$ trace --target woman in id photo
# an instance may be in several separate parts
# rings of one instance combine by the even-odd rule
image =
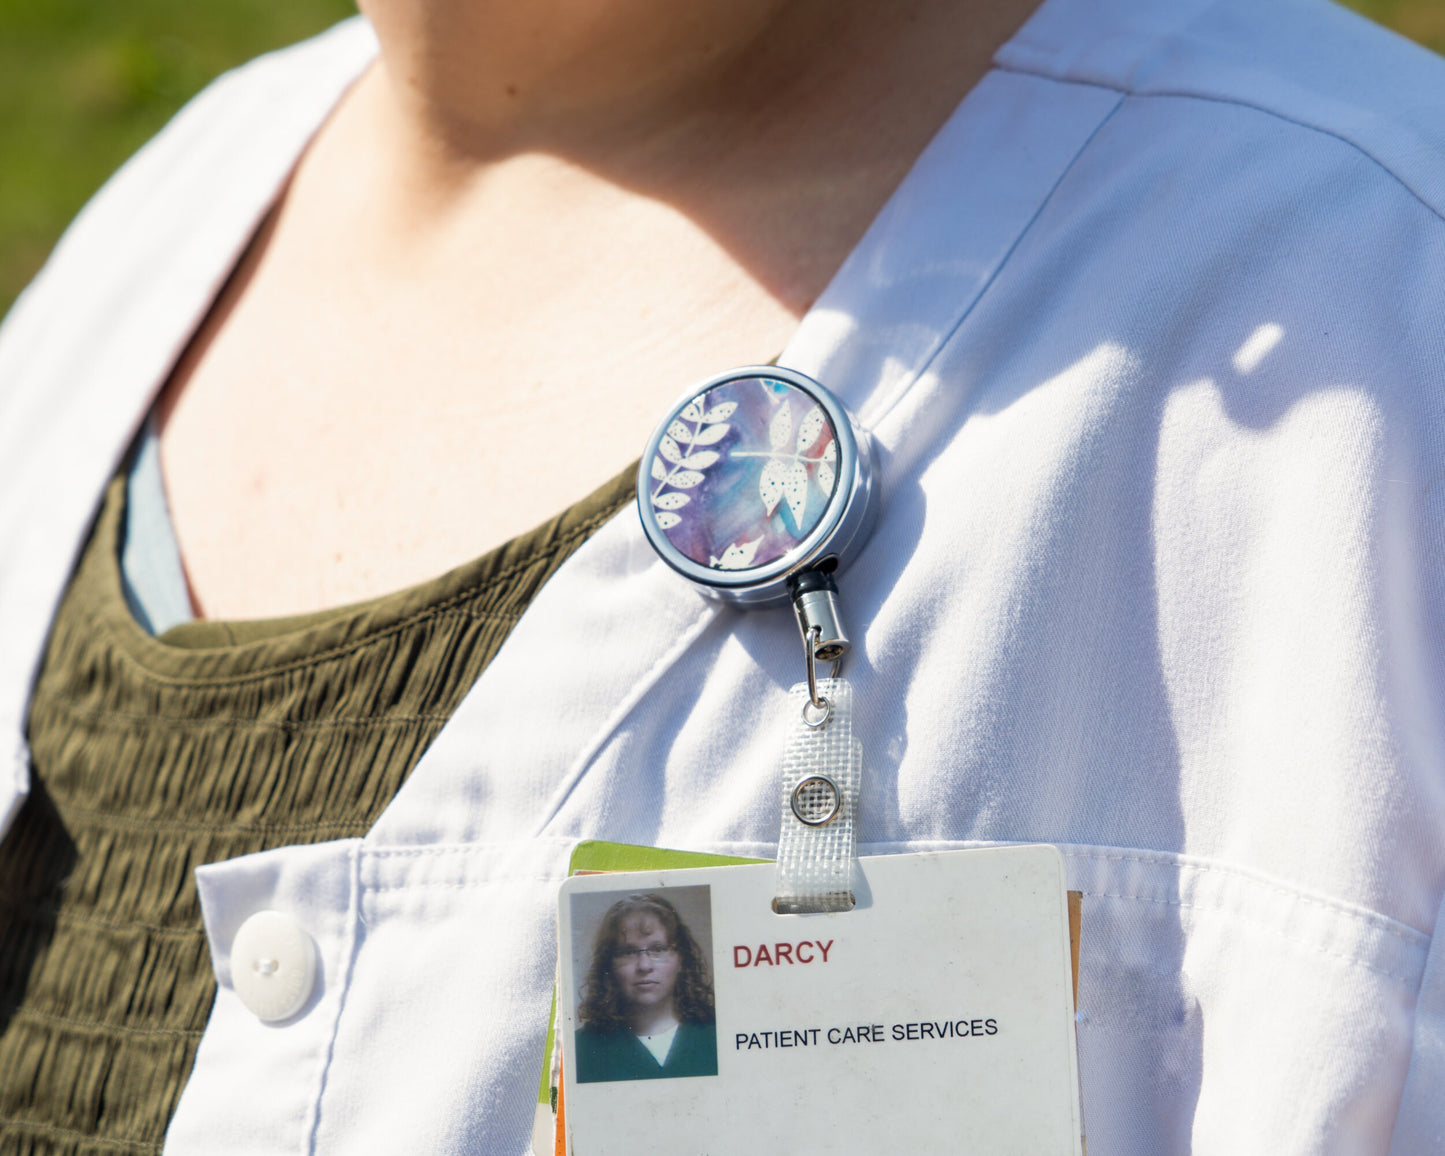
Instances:
[[[713,988],[706,956],[672,902],[657,893],[621,897],[606,910],[593,941],[590,964],[581,987],[576,1042],[577,1082],[593,1082],[717,1075],[717,1060]]]

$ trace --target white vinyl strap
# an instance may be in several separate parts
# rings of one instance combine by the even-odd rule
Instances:
[[[806,683],[791,688],[794,720],[782,761],[782,818],[774,909],[780,913],[806,913],[850,910],[854,906],[853,885],[856,856],[856,819],[862,772],[862,746],[853,736],[853,699],[851,685],[843,677],[818,681],[819,695],[829,703],[826,721],[814,727],[804,720],[804,707],[810,700]]]

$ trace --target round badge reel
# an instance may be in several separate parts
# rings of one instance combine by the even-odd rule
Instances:
[[[871,474],[869,440],[840,401],[807,375],[773,365],[733,369],[694,386],[666,415],[649,442],[638,475],[638,506],[646,536],[664,561],[708,595],[743,607],[764,607],[793,602],[810,661],[840,661],[850,645],[838,617],[834,576],[866,541],[876,513],[877,493]]]

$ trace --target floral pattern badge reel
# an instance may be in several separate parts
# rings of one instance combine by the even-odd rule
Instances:
[[[871,477],[868,439],[839,400],[806,375],[774,365],[739,368],[700,383],[675,405],[654,433],[640,464],[637,502],[645,532],[662,560],[709,595],[740,606],[763,607],[793,602],[810,661],[840,661],[849,644],[837,612],[835,575],[867,537],[876,511],[876,488]]]
[[[863,751],[853,729],[853,689],[840,670],[850,645],[839,614],[835,576],[867,539],[876,513],[877,491],[870,473],[869,441],[840,401],[810,377],[782,367],[740,367],[701,383],[676,404],[656,430],[640,463],[637,501],[646,535],[663,560],[709,595],[747,608],[792,603],[803,643],[807,681],[794,688],[802,716],[787,733],[780,761],[782,809],[773,910],[782,913],[846,911],[855,905],[857,807],[861,794]],[[818,677],[819,662],[834,664],[828,678]]]

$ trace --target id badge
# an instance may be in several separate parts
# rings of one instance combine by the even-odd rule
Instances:
[[[739,1154],[954,1153],[1083,1154],[1074,1024],[1075,943],[1061,855],[1051,846],[1017,846],[860,858],[852,910],[780,915],[773,905],[776,875],[773,864],[671,868],[573,876],[561,888],[554,1074],[560,1072],[556,1152],[584,1156],[628,1156],[640,1150],[704,1156]]]

